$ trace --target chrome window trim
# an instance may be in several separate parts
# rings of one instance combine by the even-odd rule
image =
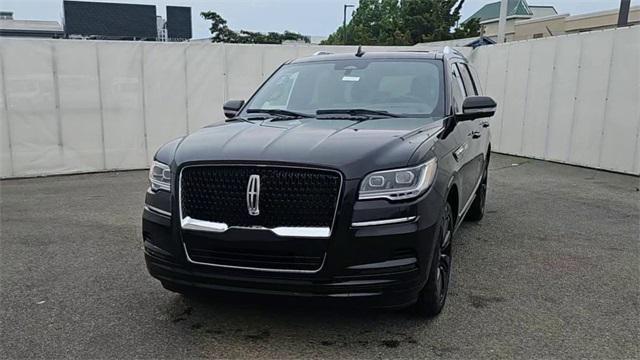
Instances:
[[[411,216],[409,217],[397,218],[371,221],[357,222],[352,223],[352,227],[361,227],[376,226],[381,225],[394,224],[410,222],[414,221],[417,217],[418,216]]]
[[[145,210],[165,216],[170,217],[172,216],[171,212],[159,209],[159,208],[146,204],[145,203],[144,208]]]
[[[178,198],[179,214],[182,228],[186,230],[205,231],[223,233],[230,229],[259,230],[263,231],[268,230],[279,236],[286,237],[330,238],[335,226],[338,208],[340,203],[344,181],[342,173],[335,169],[289,165],[245,163],[247,164],[230,163],[204,163],[198,164],[185,165],[180,169],[178,183]],[[287,168],[323,171],[336,173],[339,177],[340,181],[331,227],[284,227],[268,228],[260,226],[253,227],[229,226],[224,223],[211,222],[195,219],[188,217],[183,217],[182,211],[182,188],[181,183],[183,170],[190,167],[214,167],[217,166],[257,167],[274,168]],[[185,224],[186,218],[190,219]]]
[[[307,274],[316,273],[320,271],[323,267],[326,259],[326,252],[323,256],[323,259],[320,265],[317,269],[310,270],[288,269],[259,268],[253,267],[249,267],[229,265],[212,263],[206,263],[193,260],[189,255],[188,251],[184,242],[183,241],[183,246],[187,260],[191,263],[199,265],[209,266],[213,267],[234,269],[243,270],[248,270],[266,272],[289,273],[303,273]]]

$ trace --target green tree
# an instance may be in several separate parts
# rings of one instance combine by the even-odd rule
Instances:
[[[464,38],[474,37],[480,35],[481,27],[479,18],[474,18],[468,20],[463,24],[455,29],[453,35],[455,39]]]
[[[460,10],[465,0],[360,0],[358,8],[354,12],[351,20],[344,29],[342,25],[321,44],[396,45],[413,45],[417,43],[475,36],[479,33],[479,25],[475,22],[467,22],[464,28],[456,28],[452,33],[451,30],[460,18]]]
[[[205,20],[211,21],[210,31],[212,35],[212,42],[236,43],[257,44],[280,44],[286,40],[310,42],[309,37],[294,32],[286,31],[283,33],[272,32],[266,33],[255,32],[243,30],[236,32],[230,29],[227,25],[227,21],[217,13],[212,11],[202,12],[201,15]]]
[[[227,21],[218,14],[212,11],[202,12],[201,15],[205,20],[211,20],[211,25],[209,29],[212,36],[212,42],[236,42],[238,34],[227,27]]]

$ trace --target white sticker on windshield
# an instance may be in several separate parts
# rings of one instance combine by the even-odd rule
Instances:
[[[360,80],[360,77],[352,76],[343,76],[342,81],[351,81],[356,82]]]

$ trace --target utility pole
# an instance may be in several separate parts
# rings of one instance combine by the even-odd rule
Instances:
[[[620,4],[619,15],[617,25],[619,27],[623,27],[628,25],[628,20],[630,8],[630,4],[631,0],[621,0]]]
[[[504,43],[505,41],[506,25],[506,21],[508,4],[508,0],[501,0],[500,11],[499,21],[498,28],[497,43]]]
[[[346,44],[347,42],[347,35],[346,22],[346,18],[347,8],[354,7],[356,6],[352,5],[344,4],[343,11],[343,44]]]

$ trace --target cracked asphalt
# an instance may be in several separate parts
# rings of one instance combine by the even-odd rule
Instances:
[[[454,240],[453,286],[444,312],[432,321],[417,318],[407,311],[385,311],[330,307],[293,300],[267,301],[246,296],[188,298],[166,291],[146,273],[141,242],[141,216],[147,172],[138,171],[0,181],[0,358],[10,358],[382,358],[568,358],[631,359],[640,357],[640,240],[640,178],[558,164],[495,154],[492,158],[486,216],[480,223],[463,225]]]

